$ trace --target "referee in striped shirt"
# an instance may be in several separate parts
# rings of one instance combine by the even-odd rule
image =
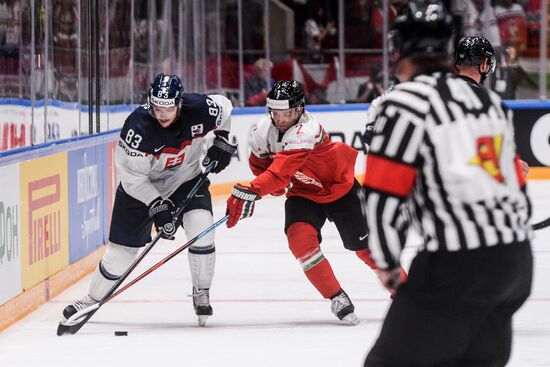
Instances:
[[[530,205],[514,141],[511,117],[503,109],[498,96],[455,76],[449,66],[453,33],[453,21],[440,2],[411,1],[392,26],[390,49],[396,62],[396,71],[401,83],[385,96],[376,119],[365,178],[367,218],[369,229],[369,247],[378,266],[384,283],[398,290],[388,311],[379,337],[366,358],[364,366],[504,366],[509,359],[512,336],[512,317],[530,294],[532,278],[531,230],[529,225]],[[399,284],[400,255],[405,244],[408,222],[422,235],[423,242],[411,265],[407,283]],[[401,205],[407,206],[411,221],[401,221]]]

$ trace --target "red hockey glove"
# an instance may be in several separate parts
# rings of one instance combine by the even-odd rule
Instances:
[[[235,226],[240,219],[251,217],[254,211],[255,201],[261,199],[257,189],[239,184],[236,184],[233,189],[231,195],[228,199],[226,213],[229,217],[227,224],[228,229]]]

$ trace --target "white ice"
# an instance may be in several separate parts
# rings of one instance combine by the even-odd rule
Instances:
[[[217,231],[217,268],[211,293],[214,315],[204,328],[198,328],[190,299],[191,288],[187,257],[184,252],[107,304],[74,336],[56,337],[56,328],[64,306],[87,293],[90,278],[86,278],[0,334],[0,366],[95,366],[289,366],[361,366],[364,358],[377,336],[390,300],[375,276],[356,256],[343,248],[334,225],[328,222],[324,227],[322,248],[341,283],[352,299],[361,322],[358,326],[343,326],[330,312],[330,303],[322,298],[308,282],[298,264],[289,251],[283,231],[283,198],[263,198],[257,205],[255,215],[229,230],[224,226]],[[550,228],[536,232],[533,248],[535,256],[535,278],[531,296],[515,317],[513,350],[509,366],[550,366],[550,285],[546,280],[550,274]],[[550,216],[550,182],[530,182],[534,207],[534,222]],[[159,243],[137,271],[142,271],[185,242],[181,232],[176,241]],[[225,209],[225,200],[215,199],[215,218],[221,217]],[[407,267],[415,251],[413,246],[404,253],[404,262]],[[128,336],[113,336],[118,329],[128,331]],[[418,243],[418,238],[411,238],[411,244]]]

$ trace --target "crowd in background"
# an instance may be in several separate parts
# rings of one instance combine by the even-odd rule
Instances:
[[[87,2],[76,0],[35,0],[35,12],[31,18],[30,0],[0,0],[0,97],[29,98],[29,76],[32,61],[37,71],[51,68],[50,81],[41,75],[34,80],[36,98],[48,98],[72,102],[82,102],[86,99],[79,95],[79,78],[87,77],[87,41],[84,17]],[[338,1],[322,0],[285,0],[281,1],[292,11],[294,26],[294,45],[283,51],[285,55],[275,55],[270,62],[261,54],[265,46],[263,17],[263,0],[243,0],[243,45],[245,50],[244,61],[244,105],[260,105],[264,103],[266,90],[282,77],[295,78],[305,82],[309,103],[333,102],[330,85],[336,80],[337,69],[343,60],[338,60],[339,32]],[[110,103],[141,103],[145,97],[144,91],[151,76],[151,60],[160,65],[164,60],[155,60],[154,56],[161,53],[150,49],[151,45],[171,49],[178,41],[176,16],[161,14],[168,0],[141,1],[124,0],[106,1],[98,0],[100,4],[109,6],[108,13],[104,6],[100,8],[102,33],[107,28],[110,35],[103,34],[99,40],[101,49],[110,56],[100,58],[100,73],[114,79],[110,84]],[[485,0],[448,0],[446,5],[456,16],[457,32],[462,35],[485,35],[498,52],[498,66],[494,78],[487,84],[505,99],[530,98],[529,89],[537,90],[537,80],[527,61],[538,56],[541,0],[493,0],[487,8]],[[381,92],[381,78],[383,38],[383,2],[379,0],[344,0],[344,33],[346,93],[346,102],[368,102]],[[221,41],[222,53],[222,81],[216,85],[214,76],[216,67],[209,47],[205,53],[206,90],[210,90],[221,87],[229,95],[239,89],[237,13],[236,0],[221,1],[224,37]],[[173,36],[150,40],[150,24],[146,20],[156,13],[155,28],[173,27]],[[406,0],[390,0],[387,17],[391,23]],[[31,61],[31,19],[34,19],[34,59]],[[206,26],[207,42],[214,44],[211,28]],[[128,10],[133,2],[134,22],[131,28]],[[46,37],[43,31],[49,18],[49,33]],[[134,91],[127,97],[130,78]],[[211,19],[207,10],[207,24],[216,24]],[[151,12],[151,3],[156,4],[156,12]],[[85,89],[80,82],[80,94]]]
[[[520,57],[538,57],[541,0],[492,0],[487,8],[485,0],[446,0],[446,6],[451,9],[456,18],[457,34],[466,36],[483,35],[488,38],[497,51],[498,61],[497,73],[490,83],[490,87],[506,99],[515,99],[517,87],[522,83],[536,87],[536,80],[520,66]],[[332,51],[337,45],[337,2],[322,0],[286,0],[285,3],[295,11],[296,47],[309,51],[300,60],[306,63],[327,62]],[[345,49],[381,49],[383,45],[383,2],[378,0],[345,1]],[[369,102],[380,93],[381,84],[380,65],[375,65],[369,72],[369,80],[358,87],[357,102]],[[403,0],[391,0],[388,10],[388,18],[391,23],[402,8],[407,2]],[[370,65],[373,57],[364,55],[362,65]]]

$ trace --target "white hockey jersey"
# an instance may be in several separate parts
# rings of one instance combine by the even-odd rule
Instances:
[[[230,117],[232,109],[232,104],[226,97],[219,95],[206,95],[190,93],[183,93],[180,117],[169,128],[164,128],[150,115],[146,105],[138,107],[126,120],[122,129],[115,153],[115,162],[122,186],[128,194],[148,205],[154,199],[160,196],[164,198],[168,197],[184,182],[188,181],[201,173],[200,160],[203,150],[205,134],[214,130],[230,130]]]

